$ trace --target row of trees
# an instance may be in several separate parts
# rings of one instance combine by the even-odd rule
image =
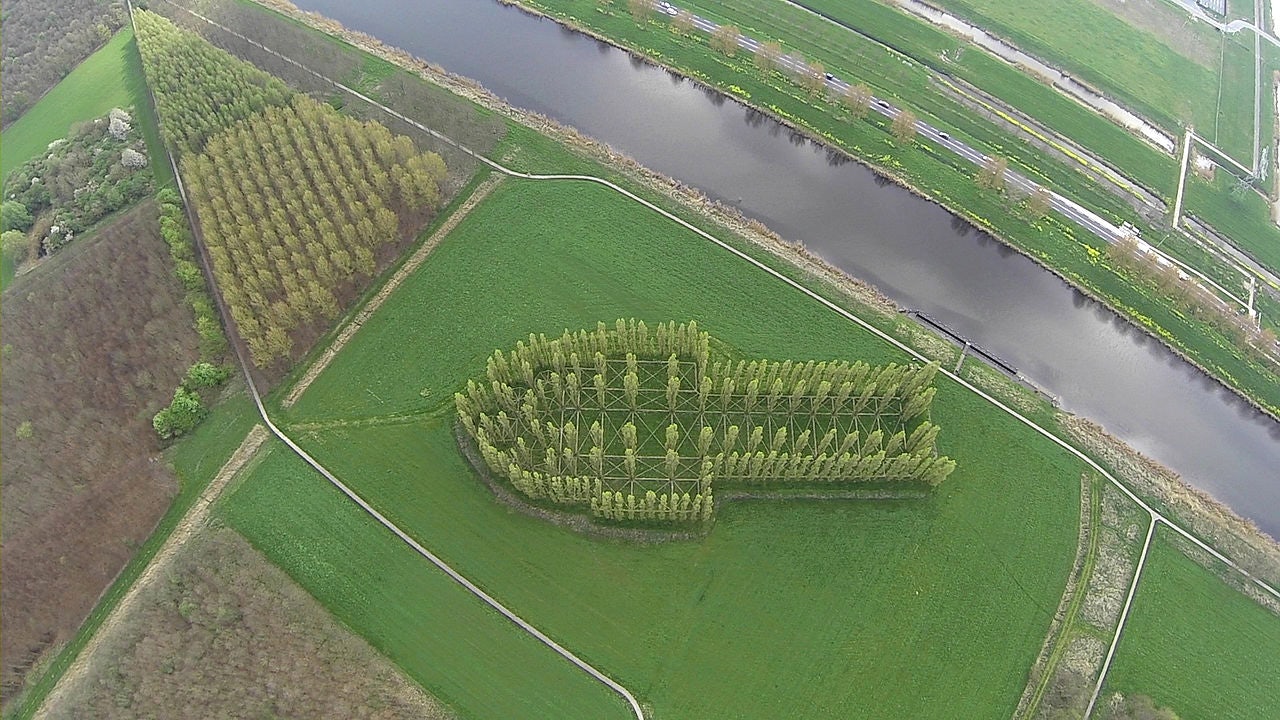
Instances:
[[[319,320],[330,322],[341,310],[339,297],[354,295],[359,283],[377,273],[379,247],[399,241],[415,228],[401,222],[403,216],[424,217],[438,206],[447,170],[438,155],[419,153],[408,138],[394,136],[378,123],[356,121],[300,94],[287,107],[273,107],[211,138],[204,153],[183,159],[182,170],[204,229],[218,283],[256,363],[262,365],[289,356],[293,349],[292,330]]]
[[[713,479],[744,484],[903,481],[937,485],[954,469],[954,462],[935,453],[938,428],[926,419],[935,392],[930,384],[938,368],[839,362],[817,363],[706,360],[709,337],[691,325],[661,324],[653,334],[641,323],[620,321],[612,331],[599,324],[596,332],[566,333],[554,341],[535,335],[510,353],[496,352],[488,361],[486,382],[471,381],[454,399],[461,421],[490,469],[530,497],[612,513],[631,495],[641,502],[651,490],[660,509],[662,497],[710,495]],[[627,347],[648,347],[649,355],[625,352]],[[668,499],[666,519],[680,506]],[[673,350],[663,359],[656,349]],[[618,494],[605,503],[603,492]]]
[[[202,150],[207,140],[219,131],[268,107],[286,104],[293,93],[279,80],[211,45],[198,35],[178,27],[162,16],[143,10],[134,12],[137,41],[147,79],[155,99],[156,108],[162,122],[162,133],[168,145],[182,155]]]

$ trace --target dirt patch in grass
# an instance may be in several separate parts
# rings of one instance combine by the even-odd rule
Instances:
[[[451,714],[396,669],[392,663],[338,622],[316,601],[232,530],[209,526],[171,556],[121,614],[119,622],[102,629],[100,648],[86,673],[70,679],[58,698],[50,698],[46,718],[197,718],[220,717],[451,718]]]
[[[1185,10],[1175,7],[1165,0],[1092,0],[1097,4],[1132,25],[1155,36],[1175,51],[1210,69],[1215,68],[1218,61],[1218,45],[1214,40],[1216,33],[1206,25],[1191,18]]]
[[[22,688],[25,675],[48,651],[70,638],[99,597],[163,514],[177,488],[172,471],[161,459],[150,416],[167,403],[187,367],[198,358],[198,338],[159,231],[155,205],[147,202],[62,253],[60,258],[16,281],[3,296],[2,394],[0,437],[4,452],[3,514],[3,583],[0,587],[0,650],[2,694],[6,701]]]

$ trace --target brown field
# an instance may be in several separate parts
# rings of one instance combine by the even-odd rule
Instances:
[[[303,718],[438,719],[452,716],[367,643],[333,619],[321,605],[231,529],[207,527],[184,546],[111,627],[103,626],[100,651],[83,675],[71,676],[43,715],[52,718]]]
[[[148,201],[16,280],[2,297],[3,313],[0,438],[3,448],[2,515],[3,551],[0,590],[0,695],[6,701],[21,689],[27,670],[44,655],[72,636],[99,597],[166,510],[177,488],[149,422],[152,414],[167,403],[187,367],[198,358],[197,338],[181,287],[173,275],[167,247],[159,237],[155,205]]]

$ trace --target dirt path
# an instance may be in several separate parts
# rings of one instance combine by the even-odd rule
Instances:
[[[294,386],[282,402],[284,408],[291,407],[314,381],[328,366],[368,319],[412,273],[416,271],[434,249],[469,213],[479,202],[486,198],[505,176],[494,174],[477,186],[474,191],[398,270],[392,276],[385,284],[342,329],[334,340]]]
[[[256,424],[235,452],[227,461],[178,524],[143,572],[128,590],[75,659],[35,713],[34,718],[46,718],[51,709],[56,707],[71,687],[84,680],[86,673],[106,638],[110,636],[113,628],[128,614],[144,590],[161,577],[176,553],[206,522],[212,505],[229,482],[254,455],[269,435],[265,427]]]
[[[1106,680],[1107,674],[1123,631],[1138,585],[1145,562],[1152,543],[1154,532],[1161,520],[1153,514],[1152,518],[1149,524],[1134,574],[1115,632],[1109,647],[1100,673],[1094,688],[1084,716],[1086,720],[1091,716]]]

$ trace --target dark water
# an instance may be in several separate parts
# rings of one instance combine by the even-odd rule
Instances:
[[[1260,525],[1274,537],[1280,536],[1280,424],[1253,410],[1228,391],[1038,266],[968,227],[943,210],[883,181],[854,163],[843,163],[767,118],[586,37],[488,0],[299,0],[301,8],[316,11],[479,82],[514,105],[544,113],[614,146],[646,165],[738,207],[791,240],[798,240],[850,274],[872,283],[903,306],[920,309],[1016,366],[1027,378],[1061,398],[1064,409],[1092,419]]]

